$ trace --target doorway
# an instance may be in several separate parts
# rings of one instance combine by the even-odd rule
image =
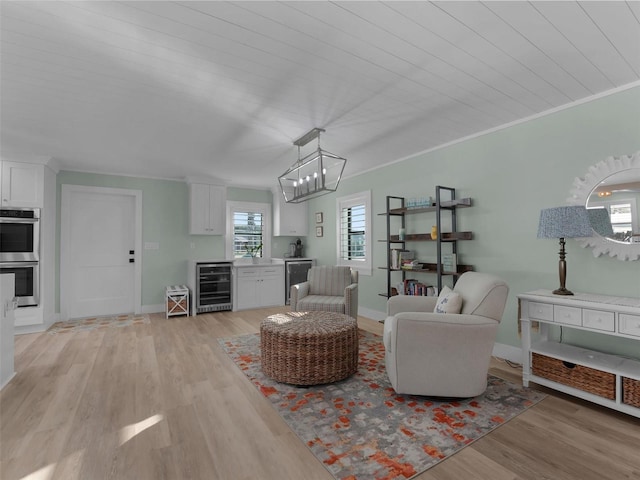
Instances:
[[[62,185],[61,206],[60,265],[60,311],[62,320],[127,313],[141,313],[141,248],[142,240],[141,208],[142,192],[137,190],[69,185]]]

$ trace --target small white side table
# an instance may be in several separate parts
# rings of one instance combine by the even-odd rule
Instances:
[[[189,290],[187,286],[183,285],[166,286],[166,318],[169,318],[170,316],[185,315],[189,316]]]

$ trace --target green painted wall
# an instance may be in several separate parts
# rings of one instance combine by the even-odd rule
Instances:
[[[590,166],[611,155],[618,156],[640,150],[640,88],[634,88],[434,151],[417,155],[404,161],[342,181],[338,193],[319,198],[310,203],[310,212],[324,211],[324,238],[308,237],[308,254],[318,258],[321,263],[332,264],[336,263],[335,217],[336,197],[371,189],[374,213],[384,212],[386,195],[413,197],[435,195],[435,185],[455,187],[459,197],[473,197],[474,208],[459,210],[459,229],[474,231],[474,241],[459,243],[460,262],[474,265],[477,271],[494,273],[506,280],[510,287],[510,296],[498,337],[498,342],[515,346],[521,345],[517,330],[517,294],[541,288],[552,289],[558,287],[558,241],[536,239],[540,209],[566,204],[575,177],[583,177]],[[594,258],[591,251],[583,248],[574,240],[567,240],[568,287],[575,291],[623,296],[640,297],[640,261],[625,262],[607,257]],[[359,300],[362,307],[385,312],[385,299],[377,294],[386,289],[386,272],[375,268],[372,277],[360,276]],[[637,343],[619,339],[607,340],[599,336],[565,331],[565,341],[597,346],[603,350],[638,356]],[[385,217],[373,215],[374,267],[386,264],[385,244],[377,241],[385,238]],[[435,221],[433,215],[410,217],[419,231],[427,232]]]
[[[161,247],[157,250],[142,250],[142,305],[158,305],[164,303],[164,290],[166,285],[187,283],[187,259],[218,259],[225,258],[224,236],[189,235],[189,201],[188,186],[186,182],[62,171],[57,176],[58,219],[60,216],[61,189],[63,184],[142,190],[142,242],[157,242]],[[226,192],[228,200],[269,203],[273,202],[271,191],[229,187]],[[272,257],[281,257],[295,237],[276,237],[272,243]],[[59,281],[56,286],[56,311],[59,312]],[[57,250],[56,268],[59,273],[59,247]],[[60,245],[60,227],[58,224],[57,237],[57,245]]]
[[[473,264],[476,270],[497,274],[509,282],[511,293],[498,336],[498,342],[519,347],[516,294],[534,289],[558,287],[558,245],[556,241],[535,239],[540,209],[565,204],[575,177],[584,175],[589,167],[608,156],[627,154],[640,150],[640,88],[634,88],[505,129],[424,154],[342,181],[338,193],[321,197],[308,203],[311,235],[303,239],[306,254],[317,258],[319,264],[336,264],[335,197],[371,189],[373,202],[374,276],[361,276],[359,297],[362,308],[385,312],[385,299],[377,294],[385,289],[385,271],[376,268],[385,264],[385,244],[376,240],[385,238],[385,218],[374,214],[384,212],[386,195],[422,196],[433,195],[436,184],[455,187],[459,196],[473,197],[475,207],[459,211],[459,229],[474,231],[474,241],[460,243],[460,262]],[[187,260],[191,258],[224,258],[224,237],[193,236],[188,234],[188,188],[184,182],[68,172],[58,174],[58,200],[62,183],[143,190],[143,242],[158,242],[161,249],[143,251],[142,304],[147,305],[163,304],[165,284],[186,283]],[[574,291],[640,297],[640,262],[624,262],[607,257],[594,258],[590,250],[582,249],[575,240],[567,240],[568,287]],[[605,339],[600,336],[565,331],[565,340],[613,352],[638,356],[637,345],[630,341]],[[271,202],[271,192],[239,188],[228,188],[228,200]],[[280,257],[295,238],[279,237],[273,240],[272,256]],[[324,237],[315,237],[315,212],[324,212]],[[434,222],[434,217],[417,217],[416,230],[427,231]],[[421,246],[420,257],[429,257],[428,246]]]

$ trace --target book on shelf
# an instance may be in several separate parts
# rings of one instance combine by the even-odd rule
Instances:
[[[421,282],[415,279],[405,279],[404,282],[404,295],[419,296],[424,296],[433,295],[434,290],[432,285]]]
[[[444,271],[449,272],[457,272],[457,255],[453,253],[449,254],[442,254],[442,266]]]
[[[399,263],[400,265],[405,264],[406,261],[410,261],[414,260],[415,256],[415,252],[414,252],[410,250],[401,250],[403,251],[399,251]]]
[[[400,259],[399,261],[400,250],[396,249],[392,249],[390,253],[391,253],[391,268],[395,270],[399,269],[400,267]]]
[[[406,270],[418,270],[422,268],[422,264],[417,260],[406,260],[401,264],[401,269]]]

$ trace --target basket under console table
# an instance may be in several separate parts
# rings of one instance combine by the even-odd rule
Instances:
[[[549,335],[550,325],[593,332],[600,334],[637,340],[640,353],[640,299],[587,294],[576,294],[572,296],[560,296],[546,290],[538,290],[518,295],[520,319],[522,330],[523,368],[523,385],[528,386],[530,381],[640,418],[640,360],[596,351],[551,340]],[[533,333],[539,326],[539,333]]]

